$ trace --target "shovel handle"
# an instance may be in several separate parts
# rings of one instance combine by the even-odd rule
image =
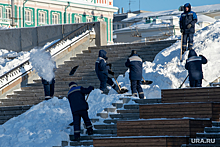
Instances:
[[[121,91],[121,89],[118,83],[116,77],[115,79],[115,75],[114,78],[118,86],[120,91]]]
[[[88,100],[89,94],[88,94],[86,98],[86,102]]]
[[[144,78],[143,79],[143,75],[142,77],[143,81],[146,82]]]

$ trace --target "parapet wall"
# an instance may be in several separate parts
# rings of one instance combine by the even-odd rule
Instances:
[[[0,30],[0,48],[14,51],[18,52],[23,51],[28,51],[37,46],[40,47],[44,45],[48,42],[54,41],[55,40],[60,39],[78,28],[84,25],[85,25],[85,23],[81,23],[75,24],[67,24],[51,25],[35,27],[23,28],[10,29],[4,30]],[[107,40],[106,23],[104,22],[94,22],[95,24],[94,28],[96,35],[95,45],[98,46],[102,46],[107,44]]]

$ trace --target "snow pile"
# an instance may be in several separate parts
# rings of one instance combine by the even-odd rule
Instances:
[[[1,49],[0,52],[0,76],[1,76],[8,72],[9,71],[13,68],[17,66],[26,61],[29,57],[30,53],[26,52],[20,52],[18,53],[13,51],[9,51],[4,49]]]
[[[61,145],[61,140],[69,140],[69,135],[70,131],[66,129],[69,123],[72,122],[72,118],[71,111],[69,107],[69,101],[65,98],[61,100],[57,98],[50,99],[52,100],[42,102],[39,104],[32,107],[31,109],[19,116],[11,119],[4,124],[0,126],[0,146],[3,147],[51,147],[57,145]]]
[[[35,49],[31,50],[30,56],[30,60],[29,60],[31,63],[34,69],[35,69],[39,76],[48,81],[51,81],[55,76],[54,72],[54,68],[56,68],[55,62],[53,61],[49,52],[46,52],[39,49]]]
[[[188,50],[183,56],[184,61],[180,63],[179,57],[180,59],[180,47],[181,43],[180,40],[171,46],[158,53],[153,62],[145,62],[143,65],[143,77],[147,80],[152,80],[154,83],[148,86],[143,86],[144,91],[146,98],[161,98],[161,89],[169,89],[178,88],[184,80],[188,73],[188,72],[185,68],[186,59],[188,58]],[[215,23],[204,28],[196,33],[194,37],[194,48],[198,55],[203,55],[207,58],[208,62],[206,65],[203,65],[204,80],[203,81],[203,87],[207,86],[211,82],[212,82],[220,76],[220,70],[218,67],[220,66],[220,62],[219,58],[220,52],[219,48],[220,44],[220,21],[216,21]],[[130,87],[128,80],[128,74],[126,73],[124,78],[119,78],[119,82],[121,82],[123,86]],[[185,87],[189,85],[188,79],[182,87]]]

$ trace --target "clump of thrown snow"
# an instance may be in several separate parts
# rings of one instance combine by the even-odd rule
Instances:
[[[52,100],[42,102],[39,104],[32,107],[31,109],[19,116],[11,119],[4,124],[0,126],[0,146],[3,147],[51,147],[57,145],[61,145],[61,140],[69,140],[69,133],[66,128],[71,121],[72,123],[72,118],[71,111],[69,107],[69,101],[65,98],[61,100],[57,98],[50,99]]]
[[[43,78],[48,81],[51,81],[55,76],[54,72],[54,68],[56,68],[55,62],[53,61],[49,52],[46,52],[40,49],[32,49],[30,53],[30,58],[29,62],[30,61],[33,68],[35,69],[39,76]]]
[[[143,65],[143,77],[147,80],[152,80],[154,83],[148,86],[143,86],[144,92],[146,98],[161,98],[161,89],[169,89],[178,88],[184,80],[188,73],[188,72],[185,68],[186,59],[188,58],[188,50],[183,56],[183,62],[180,62],[179,57],[180,59],[180,49],[181,41],[179,40],[174,44],[158,53],[153,62],[145,62]],[[220,54],[220,21],[217,21],[213,24],[208,26],[197,32],[194,37],[194,48],[198,55],[204,55],[208,59],[208,63],[205,65],[203,65],[204,80],[203,81],[203,87],[207,86],[211,82],[212,82],[220,76],[220,70],[218,67],[220,66],[220,62],[219,58]],[[130,87],[128,80],[128,74],[125,74],[125,77],[118,79],[122,84],[128,88]],[[189,85],[188,79],[182,87]]]

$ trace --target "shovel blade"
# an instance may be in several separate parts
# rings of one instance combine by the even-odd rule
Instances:
[[[119,94],[122,94],[128,92],[128,89],[122,88],[119,92]]]
[[[146,81],[141,81],[142,83],[142,85],[149,85],[153,83],[153,81],[145,80]]]
[[[79,66],[80,65],[73,67],[70,72],[69,75],[72,76],[73,76]]]

